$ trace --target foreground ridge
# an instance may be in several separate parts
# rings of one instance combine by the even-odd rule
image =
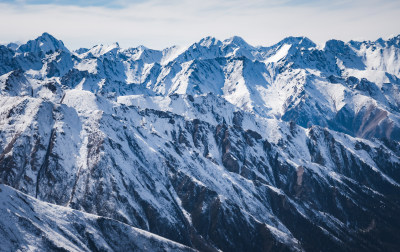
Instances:
[[[2,250],[38,250],[97,251],[108,251],[139,250],[144,249],[154,251],[195,251],[191,249],[179,244],[142,230],[138,229],[108,218],[98,216],[43,202],[4,185],[0,185],[0,225],[2,232],[0,233]]]

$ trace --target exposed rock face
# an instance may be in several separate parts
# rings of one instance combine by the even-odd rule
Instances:
[[[332,251],[369,250],[396,251],[400,246],[400,171],[399,62],[387,55],[399,55],[399,46],[390,42],[350,42],[330,41],[322,51],[306,38],[288,38],[274,46],[266,48],[254,48],[237,37],[222,42],[212,38],[206,38],[173,57],[174,47],[159,52],[142,47],[124,50],[115,45],[109,47],[99,46],[78,53],[68,51],[61,42],[45,34],[36,40],[52,44],[42,47],[33,40],[17,49],[2,49],[0,85],[0,182],[36,198],[17,196],[25,199],[12,204],[41,205],[43,201],[62,206],[70,214],[78,213],[74,209],[112,219],[90,218],[83,214],[66,228],[76,235],[82,250],[101,249],[77,226],[87,225],[108,244],[105,248],[119,250],[117,237],[104,233],[105,225],[116,233],[130,229],[125,224],[148,231],[200,251]],[[381,46],[382,64],[378,67],[369,59],[373,47]],[[385,78],[367,79],[368,70],[386,68]],[[27,219],[46,214],[44,208],[34,207]],[[137,246],[129,234],[120,241]],[[154,249],[172,249],[176,247],[169,242]],[[21,224],[27,233],[36,233],[33,229]],[[11,195],[23,195],[3,186]],[[60,235],[67,240],[76,239],[65,234]],[[51,248],[43,243],[37,248]],[[49,218],[54,224],[58,220]]]

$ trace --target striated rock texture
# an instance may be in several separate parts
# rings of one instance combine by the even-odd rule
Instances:
[[[328,41],[322,50],[306,38],[288,37],[272,47],[253,47],[237,36],[222,42],[209,36],[185,49],[173,47],[158,52],[144,47],[121,49],[117,44],[70,52],[60,41],[45,33],[40,37],[16,48],[0,47],[0,182],[31,196],[14,196],[30,200],[9,201],[4,194],[24,195],[2,185],[4,203],[0,213],[3,228],[6,216],[22,216],[29,225],[21,224],[13,241],[6,244],[8,251],[33,241],[25,237],[38,236],[46,231],[30,228],[39,225],[35,216],[46,216],[55,228],[58,224],[69,231],[57,233],[66,241],[76,240],[75,247],[63,247],[67,250],[101,250],[99,241],[105,241],[104,250],[121,251],[126,246],[137,246],[134,229],[127,225],[145,230],[200,251],[397,251],[400,247],[400,132],[400,37],[372,42],[354,42]],[[20,203],[22,209],[46,202],[62,206],[63,210],[76,217],[67,224],[54,215],[48,217],[45,207],[30,207],[23,215],[15,210]],[[83,235],[78,225],[87,225],[96,239]],[[57,245],[51,236],[49,242],[42,240],[39,249]],[[112,225],[112,232],[104,238],[104,225]],[[155,249],[174,249],[161,242]],[[0,226],[0,234],[7,240],[11,239]],[[99,216],[87,215],[73,209]]]
[[[194,251],[194,250],[179,244],[120,222],[107,218],[93,215],[40,201],[9,187],[4,185],[0,185],[0,223],[1,251],[137,251],[141,250],[158,251]]]

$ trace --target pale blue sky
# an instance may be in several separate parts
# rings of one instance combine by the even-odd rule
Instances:
[[[110,1],[100,0],[96,1],[60,0],[53,1],[47,0],[0,0],[0,42],[23,41],[34,38],[46,31],[65,42],[66,46],[73,49],[80,47],[90,47],[96,44],[109,44],[118,41],[123,48],[143,44],[152,48],[160,49],[174,44],[187,45],[209,35],[222,39],[235,35],[241,36],[252,45],[270,45],[288,36],[306,36],[320,44],[331,38],[346,40],[354,39],[363,40],[374,40],[380,37],[387,37],[400,34],[400,1],[396,0],[340,0],[336,1],[320,0],[218,0],[203,0],[199,1],[189,0],[114,0]]]
[[[130,4],[135,3],[146,1],[147,0],[124,0],[88,0],[85,1],[81,0],[0,0],[0,2],[5,3],[7,3],[19,5],[44,5],[48,4],[61,5],[70,5],[83,7],[94,6],[100,6],[108,8],[122,8]]]

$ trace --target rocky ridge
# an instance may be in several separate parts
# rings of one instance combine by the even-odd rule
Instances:
[[[60,41],[47,33],[18,47],[0,46],[0,181],[39,200],[108,218],[148,231],[201,251],[255,251],[278,250],[301,251],[373,250],[396,251],[399,247],[399,190],[400,178],[399,83],[400,73],[398,37],[388,40],[357,42],[328,41],[322,49],[305,37],[289,37],[270,47],[253,47],[237,36],[223,41],[208,37],[186,48],[173,47],[160,51],[143,47],[123,49],[117,44],[70,51]]]

